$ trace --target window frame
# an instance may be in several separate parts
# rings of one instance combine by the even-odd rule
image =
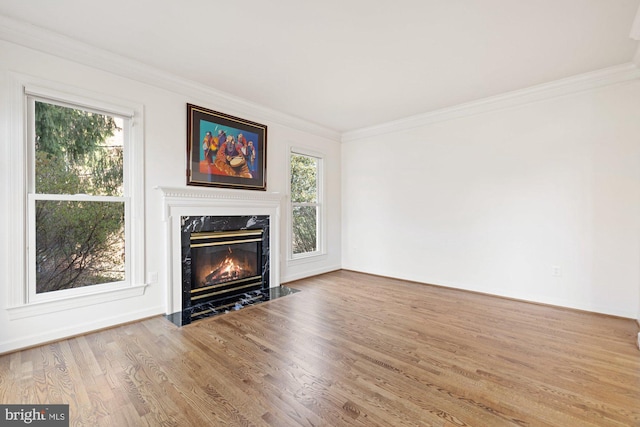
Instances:
[[[11,223],[16,225],[12,234],[16,241],[15,250],[9,251],[12,268],[8,273],[10,283],[6,307],[12,319],[27,317],[142,295],[146,286],[144,282],[144,180],[143,169],[134,166],[142,164],[144,152],[143,109],[140,105],[98,94],[88,94],[80,89],[17,75],[14,81],[10,138],[14,142],[8,151],[11,160],[9,200],[15,203],[9,213]],[[67,200],[122,201],[125,205],[125,281],[100,284],[36,294],[35,289],[35,251],[29,249],[35,247],[35,200]],[[34,171],[35,159],[35,134],[33,119],[35,115],[35,101],[39,101],[124,118],[124,143],[123,196],[49,195],[35,195]]]
[[[288,193],[287,238],[287,259],[289,263],[306,262],[317,259],[317,257],[326,255],[325,246],[326,236],[325,229],[326,219],[325,204],[325,172],[325,154],[300,147],[290,147],[289,151],[288,162],[287,187]],[[316,188],[317,202],[313,203],[306,202],[302,203],[294,203],[291,193],[292,159],[294,155],[314,158],[317,162]],[[316,206],[317,210],[316,227],[316,250],[299,254],[293,254],[293,209],[297,206]]]

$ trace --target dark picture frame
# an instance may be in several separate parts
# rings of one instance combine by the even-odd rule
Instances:
[[[267,126],[247,120],[187,103],[187,185],[258,190],[266,190],[266,166]]]

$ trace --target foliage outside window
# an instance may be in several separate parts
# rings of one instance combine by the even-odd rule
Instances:
[[[319,183],[321,159],[316,157],[295,153],[291,153],[291,183],[290,181],[291,197],[291,249],[293,258],[316,253],[320,250],[319,234],[320,206]]]
[[[124,173],[124,129],[127,119],[113,115],[94,112],[75,106],[60,105],[48,100],[29,97],[32,104],[29,116],[32,128],[33,144],[31,223],[30,230],[35,236],[35,247],[30,259],[30,270],[35,277],[35,293],[40,294],[107,283],[120,282],[126,280],[126,228],[125,220],[128,202],[125,192]]]

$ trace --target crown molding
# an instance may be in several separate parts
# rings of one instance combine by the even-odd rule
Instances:
[[[640,79],[640,67],[632,62],[621,65],[574,76],[520,90],[513,91],[498,95],[458,105],[381,124],[344,133],[342,137],[342,143],[415,128],[447,120],[474,115],[506,108],[511,108],[529,103],[548,99],[636,79]],[[640,49],[635,58],[639,59]]]
[[[0,39],[25,47],[68,60],[179,94],[192,99],[207,99],[236,114],[250,117],[256,121],[269,121],[339,142],[341,133],[308,121],[252,102],[216,89],[157,69],[139,62],[87,44],[69,37],[0,15]]]

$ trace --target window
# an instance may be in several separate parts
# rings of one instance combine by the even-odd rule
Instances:
[[[133,195],[139,192],[133,184],[135,175],[130,165],[136,150],[132,150],[131,131],[133,112],[124,112],[85,103],[75,103],[62,98],[27,90],[27,201],[27,278],[28,288],[24,303],[48,301],[129,287],[140,279],[140,267],[132,268],[133,260],[141,258],[133,254],[134,242],[138,235],[132,232],[134,213],[140,211],[139,203]]]
[[[292,150],[290,160],[290,183],[291,205],[290,259],[300,258],[321,253],[321,235],[322,203],[321,187],[322,177],[322,157]]]

